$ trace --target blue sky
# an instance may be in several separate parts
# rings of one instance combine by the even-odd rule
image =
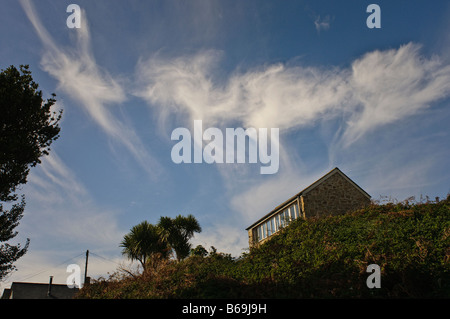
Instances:
[[[445,197],[450,191],[449,153],[450,91],[450,3],[446,1],[236,1],[3,1],[0,22],[0,46],[1,68],[29,64],[34,78],[47,98],[56,92],[58,102],[56,107],[64,110],[60,138],[53,145],[51,155],[44,159],[42,165],[31,170],[28,183],[20,191],[26,195],[27,207],[14,242],[31,241],[29,252],[17,262],[18,270],[1,286],[7,286],[13,281],[46,282],[51,274],[56,282],[65,283],[67,263],[84,263],[83,254],[88,249],[94,254],[88,270],[93,277],[114,271],[119,265],[130,266],[121,256],[120,241],[130,228],[144,220],[156,223],[160,217],[193,214],[204,229],[192,242],[238,256],[248,247],[245,228],[274,207],[337,166],[376,199],[386,196],[402,200],[411,196]],[[180,127],[192,128],[194,120],[203,120],[203,127],[231,127],[280,128],[280,165],[277,174],[260,175],[259,164],[174,164],[171,158],[171,149],[177,143],[170,138],[173,129]],[[81,7],[81,29],[71,29],[66,26],[67,6],[73,2]],[[381,7],[381,29],[368,29],[366,7],[373,2]]]

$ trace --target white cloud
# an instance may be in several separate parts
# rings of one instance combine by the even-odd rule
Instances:
[[[230,254],[234,257],[239,257],[248,246],[248,237],[244,230],[235,226],[228,221],[228,222],[215,223],[200,233],[195,235],[191,240],[192,247],[194,248],[198,245],[202,245],[206,250],[210,251],[212,246],[217,249],[217,252]]]
[[[23,191],[26,195],[26,207],[24,215],[19,225],[17,241],[23,243],[26,238],[30,238],[30,246],[28,252],[15,263],[18,271],[11,274],[0,288],[8,287],[11,282],[16,281],[47,282],[50,275],[54,276],[54,283],[60,283],[64,284],[67,276],[66,267],[73,263],[81,265],[84,273],[84,253],[87,249],[107,257],[110,261],[106,263],[100,259],[89,263],[89,276],[96,277],[117,270],[119,264],[124,262],[122,258],[116,257],[110,257],[117,255],[119,244],[125,232],[121,230],[118,224],[118,212],[95,204],[84,186],[56,153],[53,149],[51,154],[42,158],[42,163],[30,171],[27,184],[23,187]],[[61,262],[71,257],[78,257],[63,263]]]
[[[331,119],[343,119],[341,142],[348,146],[376,128],[417,113],[442,98],[447,97],[450,91],[450,66],[443,63],[438,57],[426,58],[420,54],[420,45],[410,43],[397,49],[371,52],[352,62],[351,68],[327,68],[292,66],[280,64],[266,66],[240,73],[236,72],[226,79],[218,79],[215,75],[214,69],[219,62],[221,54],[216,51],[204,51],[197,54],[173,59],[166,59],[156,56],[139,63],[137,70],[140,85],[136,93],[159,111],[163,120],[170,115],[183,113],[183,118],[190,122],[198,118],[209,124],[237,123],[246,127],[276,127],[282,130],[297,129],[313,125],[320,121]]]
[[[320,31],[324,30],[328,30],[330,28],[331,20],[330,16],[328,15],[326,16],[322,19],[321,20],[320,15],[318,15],[315,20],[314,22],[316,30],[320,33]]]
[[[35,191],[40,191],[40,199],[47,200],[50,202],[54,202],[62,198],[52,196],[62,192],[67,196],[71,198],[78,198],[86,196],[87,193],[82,184],[78,181],[74,175],[58,156],[54,150],[49,155],[43,158],[38,170],[30,174],[28,178],[29,183],[35,185]]]
[[[93,202],[83,184],[78,180],[73,172],[63,163],[53,149],[51,154],[43,158],[41,164],[30,172],[28,182],[23,189],[26,195],[27,208],[21,225],[24,229],[21,233],[27,234],[28,237],[36,236],[36,241],[41,244],[47,241],[55,241],[67,245],[90,245],[99,248],[117,247],[123,234],[118,228],[117,219],[118,212],[99,207]]]
[[[389,124],[415,114],[427,108],[430,104],[448,96],[450,92],[450,65],[446,65],[436,56],[428,59],[420,55],[420,45],[410,43],[397,49],[370,52],[361,58],[353,62],[350,83],[357,104],[362,105],[362,109],[352,114],[348,122],[348,126],[344,134],[343,138],[347,145],[358,139],[369,132],[384,125]]]
[[[20,2],[27,16],[34,27],[45,48],[45,52],[41,61],[43,69],[59,81],[59,87],[74,100],[78,101],[88,115],[112,140],[116,141],[126,148],[141,166],[151,177],[155,177],[161,170],[161,166],[148,152],[132,127],[126,125],[116,117],[106,105],[121,103],[126,100],[126,94],[122,86],[107,72],[101,69],[97,64],[91,50],[89,29],[86,18],[82,19],[81,28],[70,30],[76,32],[77,40],[75,48],[64,50],[56,44],[39,19],[30,1],[22,0]],[[84,10],[81,16],[86,17]]]

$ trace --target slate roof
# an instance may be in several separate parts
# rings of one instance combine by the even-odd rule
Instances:
[[[62,284],[51,284],[51,292],[48,296],[49,284],[47,283],[39,283],[17,282],[13,282],[10,289],[4,289],[3,294],[1,299],[72,299],[77,291],[78,293],[78,288],[70,288],[66,285]]]

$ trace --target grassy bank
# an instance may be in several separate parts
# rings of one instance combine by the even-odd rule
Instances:
[[[237,258],[233,258],[228,254],[213,252],[203,257],[193,255],[180,262],[166,261],[138,276],[116,276],[96,281],[80,290],[78,298],[369,298],[373,297],[394,298],[450,298],[450,197],[439,202],[372,205],[364,209],[340,216],[308,220],[296,220],[266,243]],[[381,270],[381,288],[368,289],[366,282],[369,275],[366,271],[369,264],[378,264]]]

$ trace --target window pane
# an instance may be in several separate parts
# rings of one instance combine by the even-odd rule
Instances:
[[[284,215],[286,226],[289,222],[289,217],[288,210],[286,210],[284,211]]]
[[[292,219],[296,219],[297,217],[295,204],[291,206],[291,213]]]
[[[261,232],[261,228],[259,225],[257,228],[257,239],[259,242],[262,238]]]

